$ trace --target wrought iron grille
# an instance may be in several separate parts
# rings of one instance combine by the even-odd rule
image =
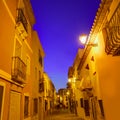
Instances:
[[[18,57],[13,57],[12,60],[12,79],[17,82],[20,83],[24,83],[26,78],[26,66],[24,62]]]
[[[17,23],[21,22],[23,25],[27,33],[28,29],[27,31],[27,21],[23,11],[21,8],[16,9],[18,10],[18,15],[16,20],[16,24]]]
[[[120,3],[117,8],[109,22],[107,26],[106,27],[106,31],[107,35],[106,42],[105,50],[107,54],[113,54],[111,55],[116,56],[120,55]]]

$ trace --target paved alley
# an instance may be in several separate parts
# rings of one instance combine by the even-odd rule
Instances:
[[[80,118],[74,114],[71,113],[67,110],[60,109],[62,110],[57,110],[53,112],[54,113],[50,115],[45,119],[48,120],[84,120]]]

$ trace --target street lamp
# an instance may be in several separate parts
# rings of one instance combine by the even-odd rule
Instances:
[[[85,34],[83,34],[79,36],[79,39],[82,44],[85,44],[87,41],[87,35]]]
[[[69,84],[71,82],[71,78],[69,78],[68,80]]]
[[[99,45],[96,43],[90,43],[88,40],[88,36],[85,34],[81,34],[79,37],[80,42],[84,45],[91,46],[95,47]]]

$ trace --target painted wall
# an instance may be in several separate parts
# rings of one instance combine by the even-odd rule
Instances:
[[[15,54],[15,44],[16,40],[14,39],[15,37],[16,32],[15,29],[15,21],[17,13],[16,10],[18,7],[18,0],[12,0],[12,3],[11,0],[7,1],[5,0],[1,0],[0,3],[1,13],[0,20],[1,18],[0,27],[1,25],[0,34],[0,57],[0,82],[3,82],[5,87],[4,92],[2,114],[2,119],[7,120],[11,115],[11,119],[15,119],[13,118],[12,117],[12,113],[16,113],[15,112],[12,108],[12,104],[15,103],[14,100],[17,102],[16,98],[10,99],[10,94],[13,90],[16,94],[20,93],[20,97],[19,101],[18,107],[20,107],[19,111],[20,119],[23,120],[24,118],[24,98],[26,95],[29,96],[29,115],[26,119],[26,120],[30,120],[32,115],[32,98],[33,74],[32,68],[33,64],[32,62],[33,54],[31,46],[31,33],[32,25],[28,24],[29,34],[29,39],[23,40],[22,39],[18,37],[18,34],[16,35],[18,38],[22,46],[22,53],[21,58],[27,65],[28,68],[28,62],[26,62],[27,55],[30,59],[29,70],[29,74],[27,70],[27,77],[24,85],[20,85],[20,84],[12,80],[11,79],[12,60],[12,58]],[[37,93],[38,91],[38,86],[36,89]],[[21,5],[22,4],[24,6],[22,1]],[[38,82],[35,83],[38,85]],[[27,18],[29,17],[27,16],[26,16]],[[26,12],[25,14],[27,15]],[[10,111],[11,108],[11,113]],[[38,98],[38,95],[37,96]]]
[[[107,55],[105,52],[104,42],[103,37],[101,32],[98,37],[98,42],[99,46],[95,53],[96,55],[96,65],[98,76],[99,84],[100,86],[101,96],[103,99],[105,112],[106,118],[106,120],[120,119],[119,112],[118,113],[120,106],[120,97],[119,93],[120,87],[119,89],[120,81],[120,75],[119,77],[120,71],[120,56],[115,56]]]
[[[2,1],[4,0],[0,1],[1,14],[0,19],[1,19],[0,26],[1,26],[0,33],[0,44],[1,42],[0,49],[0,57],[1,55],[0,64],[0,69],[4,70],[5,71],[10,74],[11,74],[11,65],[13,50],[14,31],[15,30],[14,28],[14,24],[9,13],[8,14],[8,9],[6,7],[5,3]]]

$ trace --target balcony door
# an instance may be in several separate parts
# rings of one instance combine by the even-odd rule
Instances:
[[[18,40],[16,38],[15,51],[15,56],[16,56],[20,58],[21,58],[22,48],[22,46]]]
[[[93,120],[97,120],[98,118],[97,113],[98,115],[98,111],[97,108],[98,110],[97,105],[97,101],[96,97],[93,97],[91,98],[90,99],[91,112],[91,119]]]

